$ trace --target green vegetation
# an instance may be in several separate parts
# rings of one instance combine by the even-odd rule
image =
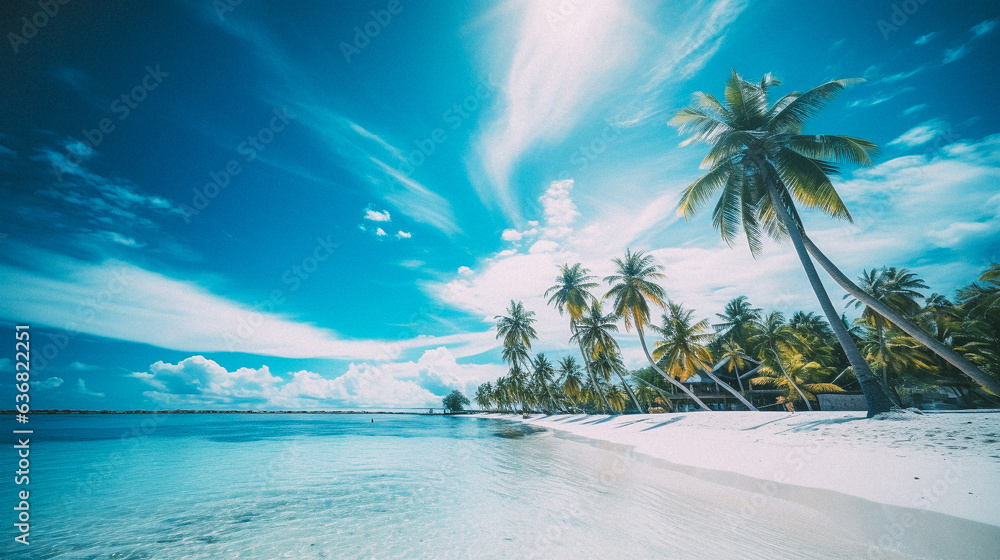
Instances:
[[[463,406],[471,404],[470,402],[464,394],[457,390],[454,390],[442,399],[443,406],[446,412],[460,412],[464,410]]]
[[[947,388],[963,406],[1000,404],[1000,265],[993,264],[977,281],[959,290],[954,302],[938,294],[922,295],[927,285],[911,271],[888,266],[864,272],[858,285],[851,281],[809,239],[798,207],[817,210],[839,219],[852,220],[831,179],[841,163],[869,166],[878,148],[869,141],[847,136],[803,134],[804,124],[847,86],[863,80],[832,80],[805,92],[793,92],[770,102],[770,89],[782,84],[769,73],[758,82],[746,81],[734,71],[726,84],[723,101],[699,91],[692,106],[680,110],[670,122],[690,137],[683,143],[703,142],[711,147],[703,163],[710,170],[683,191],[677,212],[688,219],[714,197],[713,224],[730,246],[743,234],[754,257],[762,251],[765,237],[791,241],[825,317],[798,311],[788,321],[780,311],[762,312],[742,296],[729,301],[713,326],[668,297],[656,282],[664,277],[663,268],[641,251],[626,250],[624,258],[612,259],[616,273],[603,279],[610,287],[603,299],[612,303],[608,314],[591,291],[600,286],[581,263],[562,266],[555,285],[545,292],[549,305],[570,316],[570,340],[578,345],[584,372],[570,355],[561,359],[556,370],[543,355],[530,359],[534,314],[513,300],[506,315],[497,317],[497,337],[504,340],[503,357],[510,367],[509,374],[479,388],[476,399],[482,409],[598,412],[652,409],[673,410],[682,405],[712,410],[685,382],[696,374],[710,379],[750,410],[755,406],[748,397],[750,390],[768,388],[778,394],[768,406],[813,408],[817,394],[859,389],[866,398],[869,416],[900,406],[918,404],[917,395],[934,388]],[[627,381],[619,347],[613,336],[621,319],[628,333],[634,328],[650,367],[631,372]],[[848,306],[861,310],[861,317],[852,324],[836,309],[818,275],[816,262],[848,293]],[[719,360],[736,387],[723,382],[711,369]],[[651,305],[664,310],[662,326],[651,323]],[[645,337],[647,330],[659,335],[650,354]]]

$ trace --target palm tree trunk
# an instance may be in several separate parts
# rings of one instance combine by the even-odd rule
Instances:
[[[891,410],[894,405],[873,375],[867,363],[861,355],[856,345],[844,326],[831,301],[805,248],[801,232],[797,224],[792,221],[787,210],[781,200],[772,177],[767,177],[765,181],[768,189],[772,204],[781,222],[787,231],[814,291],[836,337],[843,348],[859,382],[866,399],[868,410],[868,417]]]
[[[637,398],[628,384],[625,380],[620,371],[616,369],[616,373],[636,407],[639,413],[643,413],[643,410]]]
[[[881,324],[876,325],[879,342],[880,358],[881,358],[882,378],[883,384],[887,389],[889,386],[887,371],[887,363],[886,348],[883,329]]]
[[[689,389],[680,382],[664,372],[655,362],[649,352],[646,345],[642,329],[637,327],[637,330],[642,348],[647,359],[653,368],[670,383],[686,394],[705,411],[711,411],[711,409]]]
[[[789,375],[781,362],[778,352],[772,347],[771,350],[774,355],[779,368],[781,369],[782,373],[790,384],[800,396],[806,404],[808,411],[814,411],[808,398]]]
[[[602,400],[607,410],[613,413],[613,411],[606,397],[601,390],[595,376],[590,367],[589,361],[588,359],[582,343],[582,339],[578,340],[578,341],[585,368],[591,380],[591,382],[594,386],[594,391],[598,393]]]
[[[752,411],[757,411],[759,410],[755,407],[742,395],[720,379],[710,370],[706,367],[699,368],[721,387],[729,392],[733,395],[745,406]]]
[[[995,394],[1000,395],[1000,382],[987,374],[953,350],[909,320],[860,288],[838,269],[811,241],[808,236],[802,235],[806,249],[838,284],[853,297],[865,304],[939,356],[971,378]]]

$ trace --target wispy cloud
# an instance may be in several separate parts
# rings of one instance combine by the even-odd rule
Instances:
[[[888,143],[888,145],[895,146],[901,146],[911,148],[926,144],[945,131],[947,126],[944,122],[938,119],[933,119],[924,122],[908,130],[898,137]]]
[[[905,109],[903,112],[904,115],[908,116],[927,108],[927,104],[918,104]]]
[[[965,42],[955,47],[946,50],[944,55],[943,64],[951,63],[960,59],[967,55],[971,50],[973,44],[976,40],[992,31],[1000,20],[996,19],[992,19],[981,22],[969,30],[971,37]]]
[[[535,146],[551,145],[565,138],[578,124],[597,118],[635,121],[648,115],[650,98],[658,97],[665,87],[687,79],[703,66],[718,48],[728,26],[744,7],[744,3],[727,0],[700,3],[689,8],[667,3],[655,6],[635,3],[588,3],[576,5],[573,13],[553,21],[551,14],[559,14],[564,3],[559,0],[519,1],[508,3],[504,17],[516,17],[515,35],[508,40],[514,44],[512,58],[500,61],[496,74],[504,76],[500,104],[493,119],[487,122],[477,138],[475,161],[485,180],[475,183],[483,200],[496,204],[513,222],[518,220],[523,210],[509,180],[525,153]],[[621,87],[631,80],[645,84],[638,89]],[[613,107],[603,106],[612,94],[616,100]],[[605,110],[607,115],[594,114]]]
[[[17,253],[29,252],[36,261],[47,263],[42,269],[0,262],[0,284],[11,292],[0,303],[0,317],[31,317],[37,324],[119,340],[148,344],[172,350],[200,352],[233,352],[293,358],[392,359],[409,350],[443,344],[453,345],[460,355],[473,355],[491,347],[481,333],[391,341],[346,339],[331,331],[289,316],[263,310],[215,294],[196,282],[180,280],[125,262],[111,259],[96,264],[55,254],[33,247],[21,247]]]
[[[918,45],[922,45],[926,44],[939,34],[938,32],[932,32],[927,34],[919,36],[918,38],[914,40],[914,44]]]
[[[91,397],[101,398],[105,397],[105,393],[92,391],[87,388],[84,379],[79,378],[75,387],[74,392],[80,395]]]

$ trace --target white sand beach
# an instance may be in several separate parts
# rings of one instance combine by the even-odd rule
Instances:
[[[762,493],[772,492],[773,483],[831,491],[881,504],[943,514],[1000,527],[1000,417],[998,412],[939,413],[921,414],[910,412],[891,413],[868,420],[863,412],[804,412],[792,413],[714,412],[708,413],[654,414],[615,416],[591,415],[533,415],[529,418],[508,414],[479,414],[491,418],[502,418],[559,431],[563,434],[633,447],[636,452],[669,462],[678,468],[695,467],[703,478],[706,472],[720,474],[717,481],[725,483],[725,472],[759,479]]]

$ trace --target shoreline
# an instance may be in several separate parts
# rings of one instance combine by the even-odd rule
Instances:
[[[517,414],[479,413],[472,417],[500,419],[528,424],[592,440],[627,446],[638,453],[676,466],[739,475],[760,481],[761,489],[776,484],[828,491],[891,506],[930,512],[1000,527],[1000,435],[1000,414],[983,412],[929,414],[893,413],[867,420],[864,412],[725,412],[697,413],[672,414],[600,415],[533,415],[526,419]]]

